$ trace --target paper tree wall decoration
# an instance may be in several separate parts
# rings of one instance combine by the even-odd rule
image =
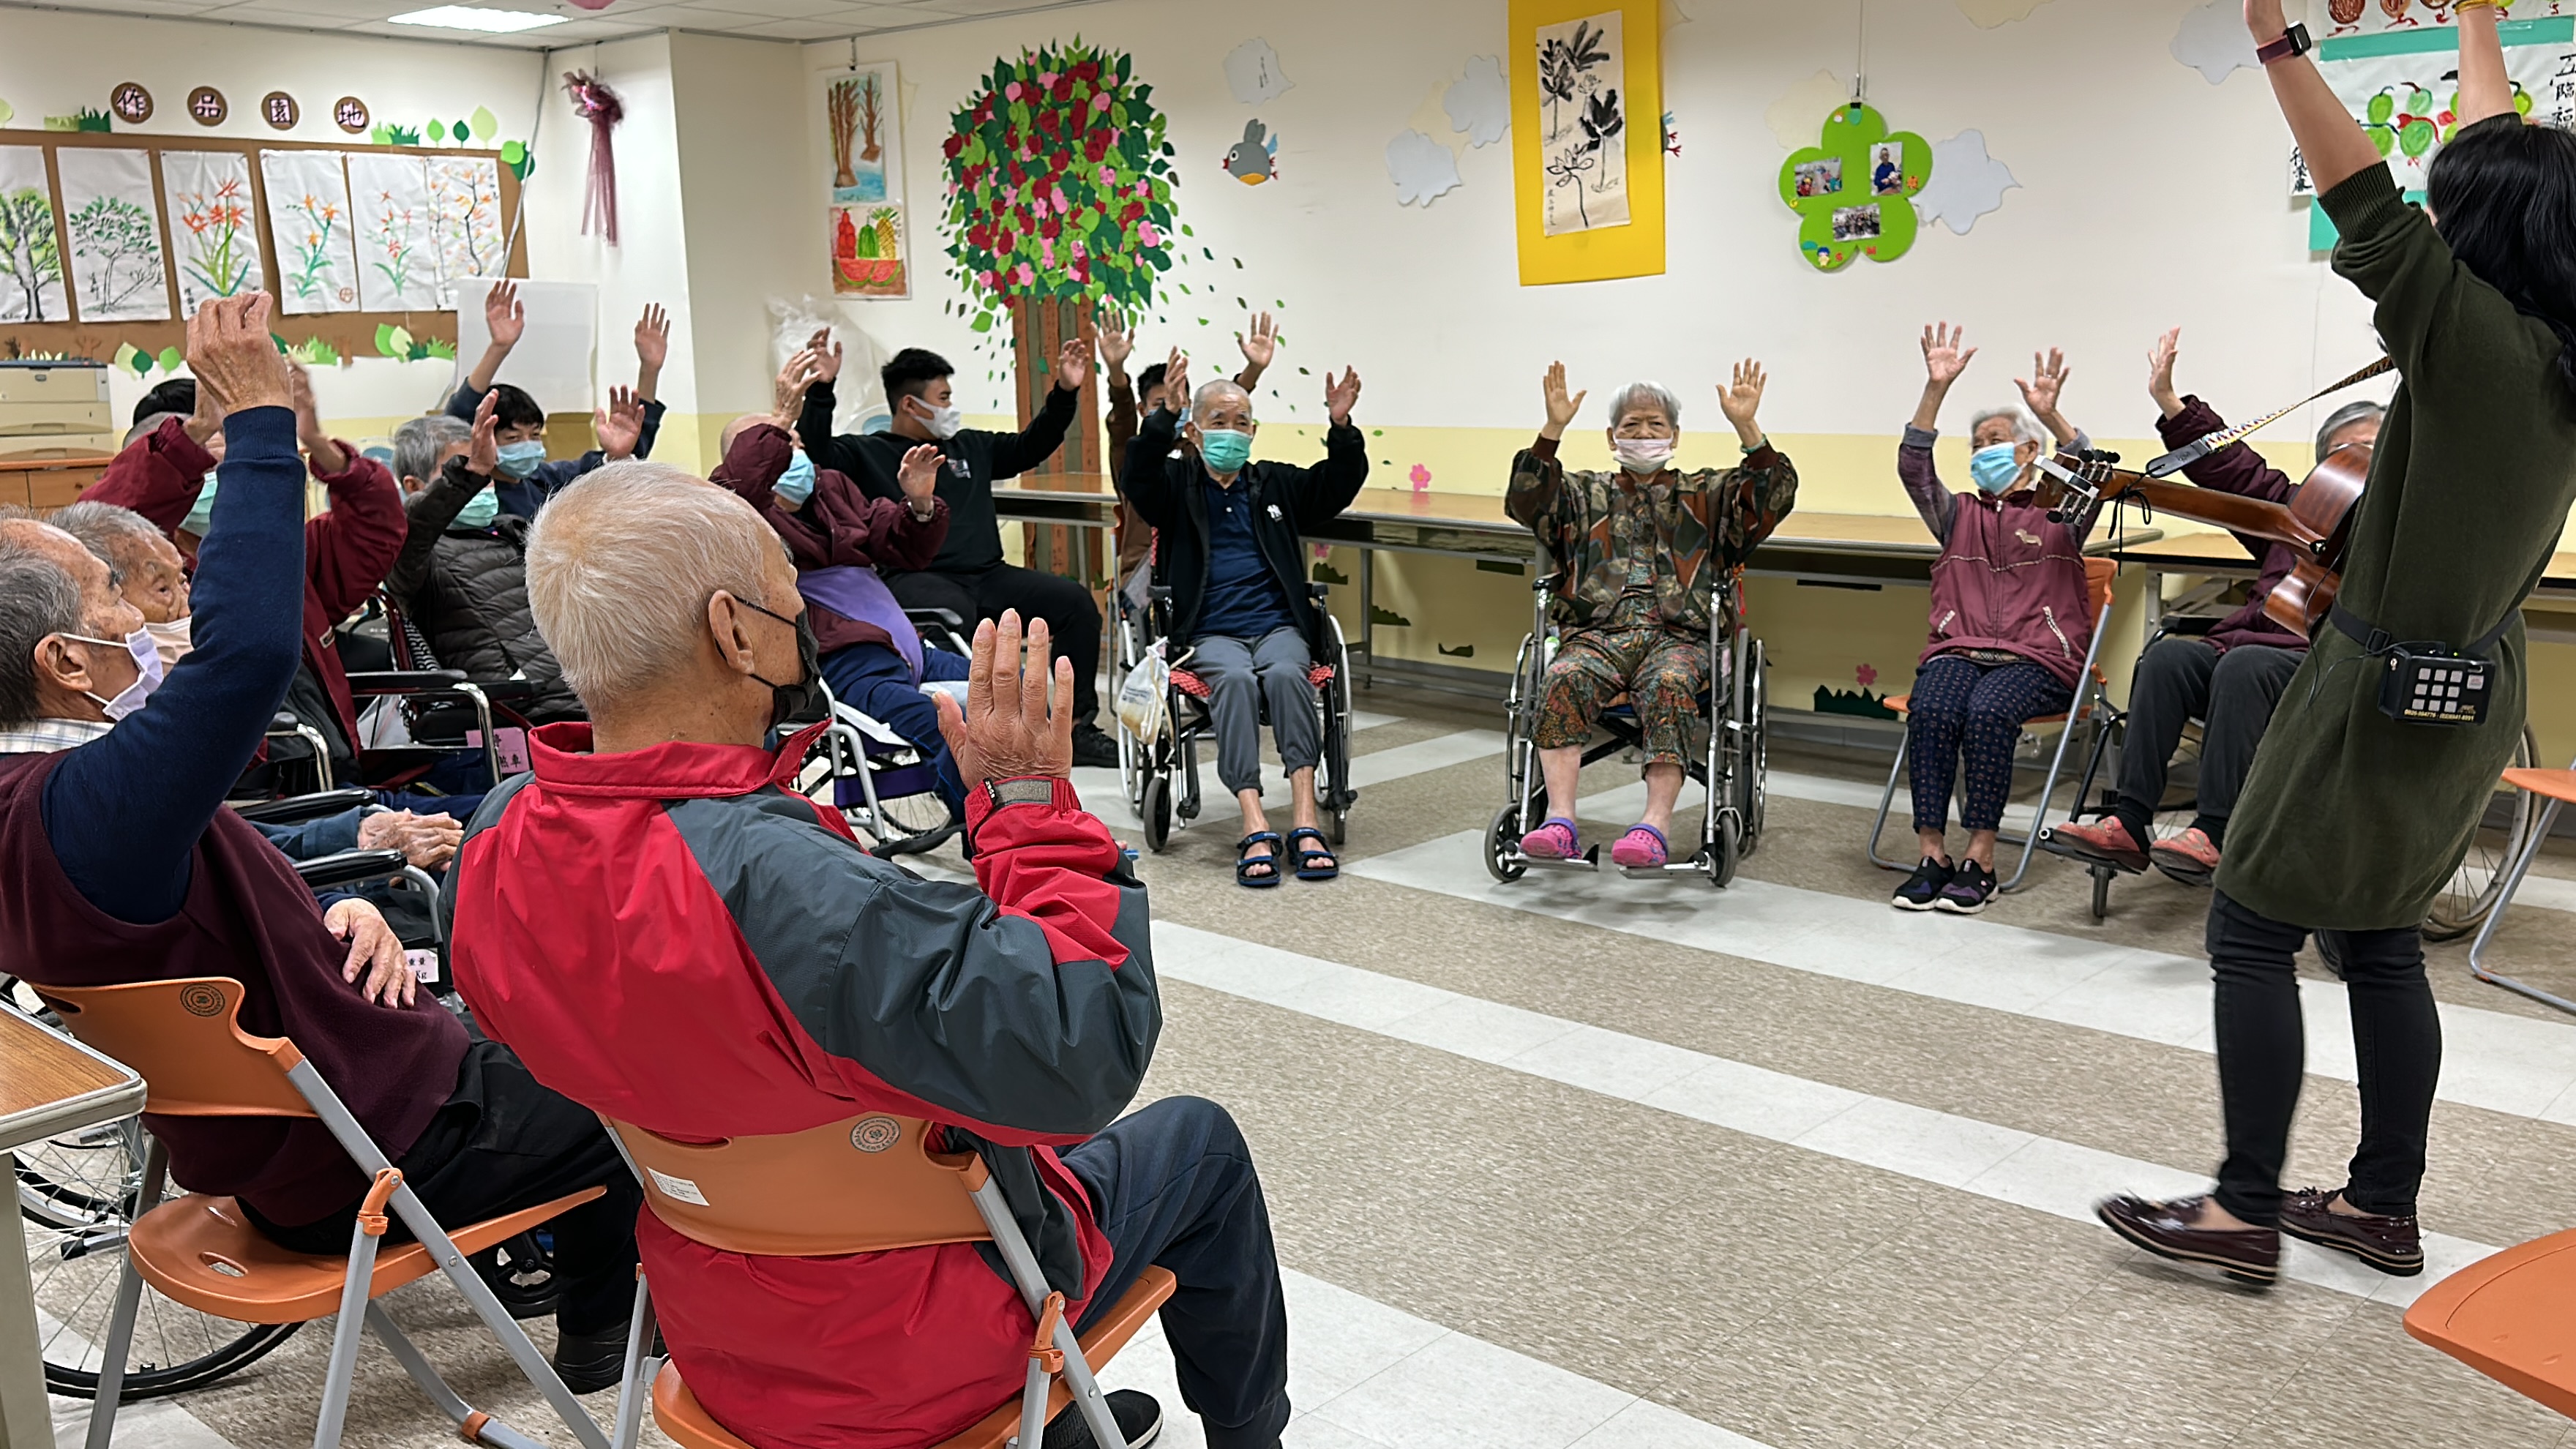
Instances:
[[[1904,254],[1914,241],[1919,224],[1911,198],[1923,188],[1932,173],[1932,148],[1920,135],[1889,131],[1879,112],[1859,100],[1836,107],[1823,124],[1818,145],[1793,152],[1779,172],[1780,198],[1803,218],[1798,241],[1802,251],[1819,271],[1837,271],[1862,255],[1884,263]]]

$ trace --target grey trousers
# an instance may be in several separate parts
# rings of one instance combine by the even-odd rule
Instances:
[[[2173,636],[2160,641],[2140,657],[2133,677],[2129,719],[2117,786],[2118,810],[2136,837],[2163,795],[2167,769],[2188,717],[2204,719],[2196,823],[2217,840],[2241,790],[2276,703],[2304,657],[2303,652],[2246,644],[2221,653],[2203,638]]]
[[[1257,641],[1210,635],[1197,638],[1189,668],[1212,687],[1210,706],[1218,747],[1218,775],[1229,793],[1261,789],[1260,715],[1265,702],[1283,766],[1288,774],[1315,767],[1320,760],[1321,731],[1314,705],[1314,690],[1307,677],[1312,658],[1302,633],[1292,625],[1275,629]]]

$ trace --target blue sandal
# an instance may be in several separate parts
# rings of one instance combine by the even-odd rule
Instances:
[[[1245,835],[1237,844],[1238,860],[1235,869],[1238,884],[1250,888],[1266,888],[1278,886],[1282,878],[1280,872],[1280,853],[1284,845],[1280,835],[1270,830]],[[1251,857],[1246,853],[1252,846],[1266,844],[1271,847],[1271,853],[1261,857]]]
[[[1339,871],[1337,856],[1329,847],[1326,837],[1314,827],[1299,827],[1290,831],[1288,839],[1296,862],[1296,878],[1306,881],[1323,881],[1337,878]],[[1314,849],[1297,846],[1296,842],[1311,837],[1315,843]],[[1320,860],[1326,864],[1315,865]]]

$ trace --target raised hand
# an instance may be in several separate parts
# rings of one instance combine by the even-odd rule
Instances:
[[[258,407],[294,405],[293,381],[285,358],[270,335],[271,298],[263,291],[204,302],[187,326],[186,358],[202,392],[212,389],[218,410],[228,412]]]
[[[497,472],[497,394],[487,392],[478,407],[473,422],[465,461],[468,472],[490,480]]]
[[[2176,327],[2164,333],[2150,350],[2147,389],[2164,418],[2176,417],[2184,408],[2174,383],[2174,372],[2177,359],[2180,328]]]
[[[190,438],[202,445],[220,433],[225,408],[216,390],[201,378],[195,392],[195,405],[192,415],[181,424]]]
[[[1127,329],[1123,316],[1114,308],[1106,308],[1097,313],[1098,346],[1102,364],[1110,378],[1124,380],[1125,364],[1132,353],[1134,344],[1133,334]]]
[[[818,367],[814,381],[825,382],[837,381],[843,363],[843,350],[841,345],[833,341],[830,329],[826,328],[814,332],[808,343],[808,349],[816,354]]]
[[[1747,446],[1759,445],[1762,435],[1755,419],[1767,386],[1767,373],[1759,361],[1748,358],[1734,365],[1731,381],[1718,389],[1721,411],[1737,429],[1742,440]]]
[[[1173,401],[1176,414],[1189,407],[1192,400],[1189,372],[1189,359],[1183,351],[1174,348],[1166,361],[1164,379],[1167,394]]]
[[[320,474],[336,474],[344,471],[349,465],[348,455],[325,431],[319,418],[309,375],[302,364],[289,362],[290,389],[297,420],[298,437],[313,468]]]
[[[1336,426],[1348,425],[1352,411],[1361,395],[1361,382],[1355,370],[1346,368],[1341,378],[1335,379],[1328,370],[1325,380],[1325,401],[1331,423]]]
[[[1091,366],[1092,342],[1086,335],[1066,339],[1060,347],[1055,360],[1056,379],[1055,386],[1068,391],[1078,391],[1088,379]]]
[[[525,331],[525,313],[513,281],[501,280],[495,282],[486,293],[483,306],[487,329],[492,346],[505,351],[515,346]]]
[[[639,443],[645,416],[645,407],[630,388],[613,387],[609,403],[594,414],[595,437],[608,461],[621,461],[632,457]]]
[[[908,450],[899,464],[897,481],[906,500],[918,517],[927,517],[934,499],[936,482],[945,455],[937,446],[925,443],[917,445]]]
[[[994,781],[1026,777],[1068,778],[1072,761],[1072,667],[1069,660],[1050,661],[1050,637],[1047,622],[1039,620],[1029,627],[1023,661],[1021,620],[1016,610],[1006,610],[997,624],[989,619],[979,624],[973,641],[967,697],[963,706],[945,691],[934,696],[941,731],[964,780]],[[1064,708],[1050,710],[1050,688]]]
[[[810,345],[791,356],[774,381],[774,413],[784,429],[793,432],[802,411],[805,397],[813,384],[823,376],[824,356]]]
[[[2033,375],[2030,379],[2015,379],[2016,386],[2032,412],[2044,421],[2059,412],[2059,403],[2064,384],[2070,374],[2060,349],[2053,348],[2044,353],[2035,353]]]
[[[1265,311],[1255,315],[1250,322],[1250,334],[1236,333],[1236,340],[1250,369],[1256,376],[1269,368],[1276,358],[1277,336],[1274,318],[1270,312]]]
[[[1541,433],[1548,438],[1559,439],[1578,413],[1589,391],[1569,393],[1566,371],[1563,362],[1552,362],[1543,379],[1543,393],[1547,422]]]
[[[670,324],[666,311],[660,304],[647,304],[635,327],[633,335],[636,354],[640,364],[657,372],[666,364],[669,350]]]
[[[1943,322],[1927,327],[1921,340],[1929,382],[1945,389],[1960,376],[1976,354],[1976,349],[1964,345],[1964,329]]]

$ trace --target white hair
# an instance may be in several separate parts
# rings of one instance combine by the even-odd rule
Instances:
[[[1657,382],[1640,380],[1627,385],[1617,392],[1611,400],[1609,423],[1614,428],[1632,409],[1649,406],[1659,409],[1672,429],[1678,430],[1681,422],[1679,400],[1671,391]]]
[[[590,708],[643,691],[691,656],[705,627],[706,605],[718,589],[755,605],[765,596],[765,559],[780,547],[768,526],[736,495],[668,464],[633,460],[604,465],[556,495],[541,510],[529,534],[525,559],[528,595],[538,630],[562,666],[564,678]]]
[[[1249,392],[1231,378],[1218,378],[1200,385],[1193,394],[1190,411],[1194,418],[1203,417],[1215,404],[1218,399],[1228,394],[1243,395],[1248,411],[1252,401]]]
[[[2014,439],[2018,442],[2028,442],[2044,446],[2048,441],[2048,436],[2028,413],[2019,407],[2005,406],[1983,409],[1971,418],[1968,435],[1972,442],[1978,432],[1988,422],[1999,419],[2012,423]]]

